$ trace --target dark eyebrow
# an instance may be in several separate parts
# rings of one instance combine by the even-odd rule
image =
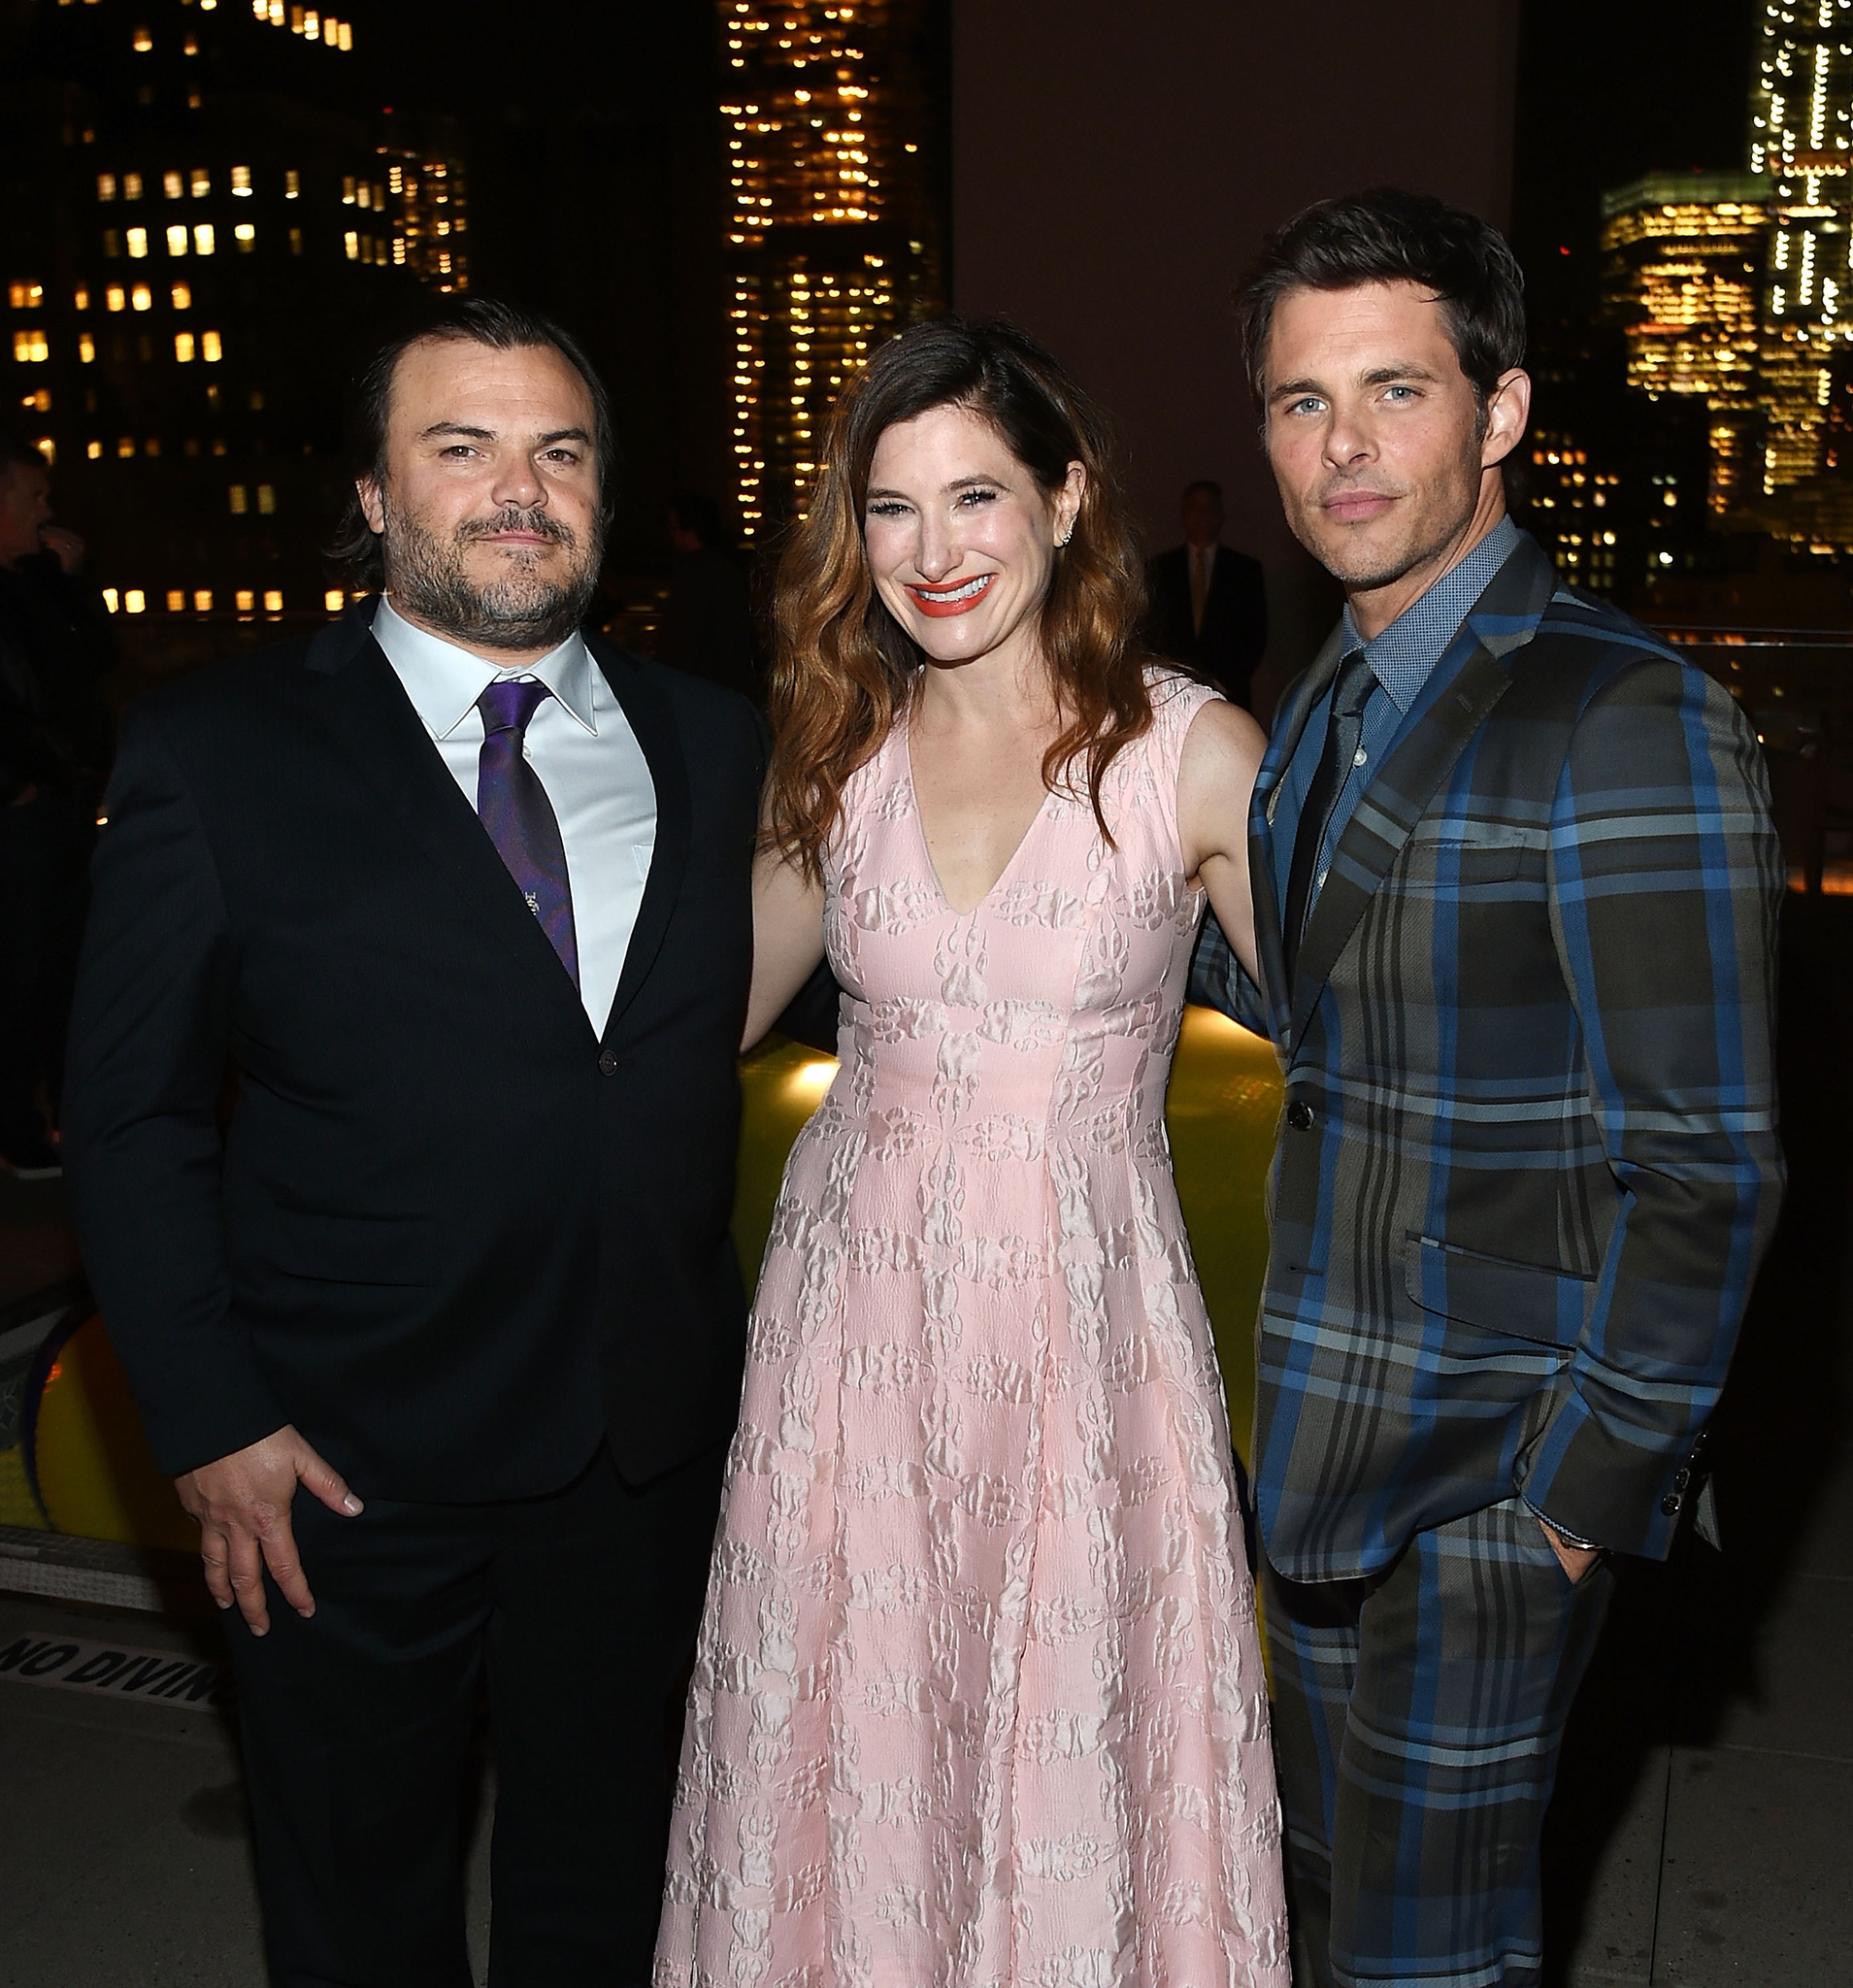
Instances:
[[[976,473],[970,476],[956,480],[944,486],[948,490],[958,490],[981,484],[1000,485],[1000,480],[985,474]],[[905,502],[905,493],[897,490],[872,487],[867,493],[867,499],[872,500],[877,498],[902,498]]]
[[[420,440],[447,436],[486,441],[495,439],[494,431],[483,427],[450,421],[439,421],[421,431]],[[582,427],[573,426],[549,432],[541,436],[535,446],[543,447],[549,447],[563,441],[575,441],[590,446],[593,438]]]
[[[1390,383],[1404,380],[1435,381],[1441,377],[1425,367],[1412,362],[1396,366],[1377,368],[1362,376],[1362,383],[1373,385]]]

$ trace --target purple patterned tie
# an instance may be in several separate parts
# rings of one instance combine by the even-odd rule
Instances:
[[[478,700],[485,734],[480,756],[478,805],[480,818],[577,987],[579,976],[572,900],[563,844],[556,817],[542,781],[526,760],[523,747],[526,729],[539,704],[553,693],[542,681],[499,679],[487,686]]]

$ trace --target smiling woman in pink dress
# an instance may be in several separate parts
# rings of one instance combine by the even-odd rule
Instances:
[[[1140,571],[1099,414],[1047,355],[1009,326],[919,325],[882,348],[834,412],[814,499],[780,572],[774,758],[755,891],[757,959],[746,1041],[756,1041],[826,951],[843,989],[839,1075],[791,1154],[763,1271],[684,1745],[655,1982],[668,1988],[1286,1988],[1278,1824],[1263,1681],[1219,1378],[1173,1183],[1162,1108],[1205,895],[1252,969],[1244,814],[1264,739],[1251,718],[1139,649]]]

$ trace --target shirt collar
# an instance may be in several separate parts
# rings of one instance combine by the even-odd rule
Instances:
[[[446,640],[408,622],[382,597],[375,613],[372,629],[419,715],[436,740],[447,739],[472,714],[478,699],[490,682],[504,676],[542,681],[586,732],[597,735],[593,679],[596,666],[579,630],[537,663],[510,673]]]
[[[1472,550],[1374,638],[1365,641],[1357,632],[1348,602],[1343,612],[1344,653],[1349,654],[1362,647],[1374,675],[1399,711],[1406,714],[1438,662],[1458,634],[1473,605],[1518,545],[1518,528],[1507,514]]]

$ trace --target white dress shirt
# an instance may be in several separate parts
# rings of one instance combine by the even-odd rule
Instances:
[[[373,619],[373,632],[474,812],[477,807],[479,760],[484,733],[476,699],[500,677],[539,680],[554,693],[537,707],[525,733],[525,756],[546,791],[560,829],[572,897],[582,1003],[595,1034],[604,1031],[637,917],[652,857],[656,829],[655,790],[645,755],[614,693],[578,632],[535,665],[509,672],[406,621],[382,599]]]

